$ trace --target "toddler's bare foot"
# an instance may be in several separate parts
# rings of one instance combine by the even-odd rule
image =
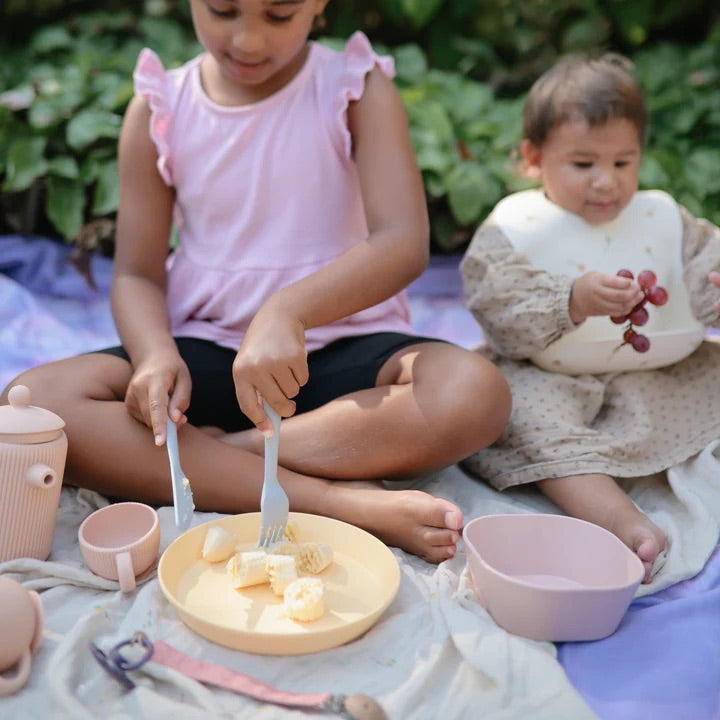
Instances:
[[[329,483],[327,500],[332,516],[365,529],[390,546],[398,547],[431,563],[439,563],[455,555],[463,521],[462,512],[450,501],[415,490],[386,490],[379,484],[360,481],[337,481]]]
[[[638,555],[645,568],[643,583],[649,583],[652,579],[652,570],[659,554],[666,548],[666,537],[662,530],[657,526],[642,512],[635,508],[635,512],[629,512],[625,515],[620,514],[610,530],[615,534],[632,550]]]

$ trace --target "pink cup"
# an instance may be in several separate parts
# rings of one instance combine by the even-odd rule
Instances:
[[[94,512],[84,520],[79,529],[78,536],[82,554],[87,566],[93,573],[107,579],[118,580],[123,592],[132,592],[136,586],[136,579],[151,567],[157,558],[160,539],[160,529],[158,516],[155,510],[146,504],[134,502],[123,502],[109,505]]]

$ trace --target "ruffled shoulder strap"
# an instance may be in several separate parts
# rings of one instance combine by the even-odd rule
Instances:
[[[169,185],[173,185],[170,158],[169,137],[171,117],[167,78],[166,72],[158,55],[150,49],[146,48],[140,52],[133,75],[135,92],[147,100],[151,111],[150,130],[151,137],[156,146],[158,154],[158,161],[157,166],[163,180]]]
[[[336,118],[341,123],[345,156],[349,157],[352,150],[352,139],[347,126],[347,110],[350,102],[360,99],[364,93],[366,75],[377,65],[388,78],[393,78],[395,74],[395,67],[393,58],[389,56],[380,56],[375,53],[368,39],[364,33],[357,31],[348,40],[343,51],[344,67],[340,80],[340,90],[337,102],[337,111]]]

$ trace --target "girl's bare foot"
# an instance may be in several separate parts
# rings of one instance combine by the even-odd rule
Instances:
[[[455,555],[463,523],[462,511],[450,501],[416,490],[388,490],[379,482],[364,480],[329,480],[321,508],[316,507],[307,510],[339,519],[366,530],[390,546],[398,547],[431,563],[439,563]],[[262,453],[262,435],[254,430],[233,433],[228,433],[217,438],[223,442],[258,454]]]
[[[327,514],[367,530],[390,546],[398,547],[431,563],[439,563],[455,555],[463,521],[462,512],[450,501],[416,490],[387,490],[382,485],[363,481],[331,481],[328,486],[326,498],[328,509],[322,514]]]

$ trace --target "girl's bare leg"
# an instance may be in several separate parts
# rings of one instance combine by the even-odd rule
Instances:
[[[385,363],[378,376],[375,388],[343,396],[313,411],[284,420],[281,428],[280,461],[283,466],[299,472],[335,479],[394,479],[418,477],[447,466],[490,444],[497,438],[507,422],[511,406],[509,389],[501,373],[479,354],[441,343],[426,343],[401,349]],[[262,454],[263,436],[256,430],[225,435],[224,441],[258,454]]]
[[[414,490],[391,491],[366,483],[333,482],[325,478],[370,479],[424,474],[452,463],[496,439],[505,423],[510,411],[509,392],[499,371],[479,356],[453,347],[431,344],[414,353],[407,348],[386,363],[379,379],[396,379],[401,385],[376,388],[349,396],[310,413],[282,422],[280,479],[288,494],[292,509],[337,518],[368,530],[386,542],[435,563],[454,555],[462,522],[461,510],[448,501]],[[129,416],[122,401],[131,373],[129,363],[113,356],[92,353],[30,370],[12,382],[30,386],[34,404],[54,411],[65,420],[68,443],[65,482],[98,491],[106,496],[136,499],[156,504],[170,504],[172,499],[166,450],[155,446],[151,430]],[[183,467],[191,480],[197,508],[229,513],[258,510],[263,475],[262,438],[253,451],[228,444],[188,424],[178,431]],[[4,392],[0,402],[8,402]]]
[[[589,474],[585,475],[547,479],[537,482],[539,489],[565,512],[574,517],[594,523],[612,532],[639,556],[645,568],[644,583],[650,582],[652,567],[660,552],[665,548],[666,538],[662,530],[658,527],[637,507],[612,477],[602,474]]]

